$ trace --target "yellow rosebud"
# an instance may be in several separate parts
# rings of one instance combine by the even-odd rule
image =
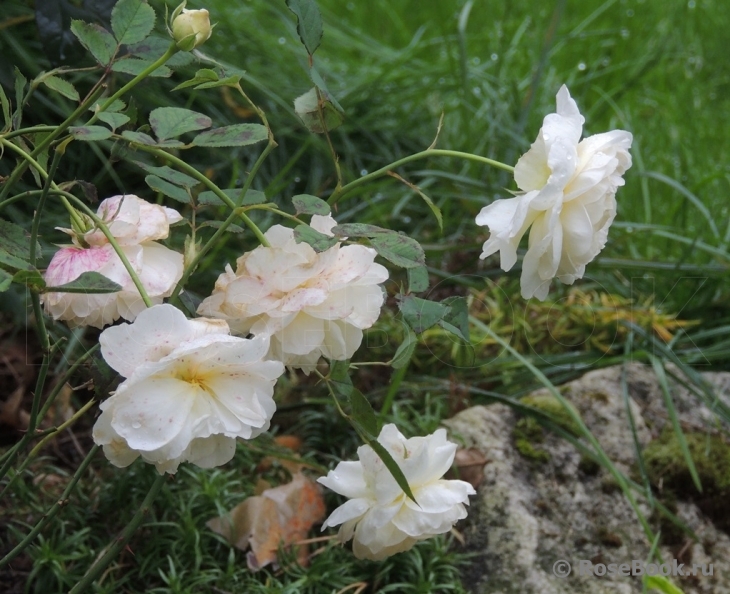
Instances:
[[[187,10],[183,8],[179,14],[173,19],[172,26],[172,35],[177,44],[178,48],[184,51],[190,51],[198,47],[210,38],[212,32],[212,28],[209,17],[209,13],[207,9]]]

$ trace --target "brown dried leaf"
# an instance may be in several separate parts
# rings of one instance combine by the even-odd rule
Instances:
[[[324,518],[326,509],[319,485],[301,473],[295,473],[290,483],[266,490],[260,495],[250,497],[231,510],[229,515],[212,519],[207,524],[210,529],[226,538],[230,543],[242,550],[252,548],[247,556],[248,568],[254,571],[277,561],[276,554],[280,546],[286,547],[305,539],[310,529]],[[308,563],[306,546],[300,546],[298,552],[298,562],[304,566]]]
[[[484,478],[484,467],[489,461],[482,452],[475,448],[469,448],[467,449],[459,448],[456,453],[454,463],[457,472],[451,471],[447,474],[447,478],[456,478],[468,482],[476,489]]]

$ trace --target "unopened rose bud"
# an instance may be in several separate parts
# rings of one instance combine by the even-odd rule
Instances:
[[[209,13],[207,9],[188,10],[183,8],[179,14],[173,18],[171,27],[173,36],[178,48],[184,51],[190,51],[198,47],[210,38],[212,32],[212,28],[209,17]]]

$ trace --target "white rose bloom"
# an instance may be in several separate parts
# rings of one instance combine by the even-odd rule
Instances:
[[[409,549],[418,541],[449,531],[457,521],[467,516],[468,496],[477,493],[469,483],[458,480],[444,480],[440,477],[452,466],[457,446],[447,440],[445,429],[440,429],[428,436],[406,439],[392,423],[382,428],[378,441],[389,451],[405,475],[417,503],[407,497],[373,449],[366,444],[358,449],[359,461],[341,462],[325,477],[318,478],[318,482],[350,499],[332,513],[323,525],[323,529],[341,525],[338,536],[342,543],[354,537],[353,552],[357,558],[378,560]]]
[[[53,257],[45,274],[45,281],[48,286],[59,286],[75,280],[84,272],[98,272],[123,287],[118,293],[102,294],[48,293],[43,296],[46,311],[55,319],[65,320],[71,327],[88,325],[100,328],[113,322],[121,317],[131,321],[146,307],[136,287],[121,260],[102,232],[96,229],[82,235],[75,246],[62,247]],[[183,256],[154,241],[168,237],[170,225],[182,219],[181,215],[175,210],[146,202],[133,194],[105,199],[99,207],[97,214],[108,226],[142,283],[153,303],[161,303],[163,298],[169,296],[180,279],[183,271]]]
[[[373,261],[376,255],[375,249],[359,245],[341,247],[339,243],[322,253],[317,253],[307,243],[296,243],[292,229],[275,224],[264,234],[272,247],[260,246],[238,258],[236,273],[229,265],[217,281],[212,295],[203,301],[198,309],[198,314],[227,320],[234,332],[240,334],[269,335],[271,339],[270,357],[294,368],[301,368],[308,374],[322,357],[332,360],[350,359],[361,343],[364,329],[371,327],[378,318],[385,294],[379,284],[388,279],[387,269]],[[321,232],[332,236],[330,229],[336,224],[332,217],[314,215],[310,226]]]
[[[546,298],[552,278],[557,277],[563,283],[570,284],[583,277],[586,265],[605,247],[608,230],[616,214],[615,191],[624,184],[622,176],[632,163],[629,152],[633,135],[619,129],[580,140],[584,119],[566,87],[562,86],[557,95],[557,113],[546,116],[537,138],[527,153],[520,158],[515,168],[515,180],[522,193],[513,198],[498,200],[483,208],[476,219],[476,224],[489,227],[490,236],[483,246],[482,260],[499,250],[502,270],[510,270],[515,263],[520,240],[530,227],[528,249],[524,258],[521,279],[521,295],[527,299],[534,296],[541,300]]]
[[[274,384],[285,368],[279,361],[262,361],[269,348],[268,337],[247,339],[230,336],[228,326],[224,321],[201,318],[189,320],[171,304],[156,305],[140,313],[134,323],[107,328],[100,335],[101,352],[106,362],[126,379],[109,399],[100,404],[102,412],[93,429],[93,437],[112,464],[121,467],[131,464],[138,456],[155,465],[160,473],[175,473],[180,462],[191,462],[203,468],[211,468],[228,462],[234,456],[236,437],[250,439],[267,430],[276,407],[273,398]]]

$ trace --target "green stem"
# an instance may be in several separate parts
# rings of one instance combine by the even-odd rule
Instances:
[[[25,538],[4,557],[0,561],[0,567],[4,566],[25,549],[55,516],[61,508],[68,504],[68,499],[83,474],[91,462],[100,446],[94,445],[86,457],[79,466],[70,482],[60,497],[56,502],[41,519]]]
[[[98,229],[102,231],[108,241],[120,259],[144,302],[147,307],[151,307],[154,305],[136,272],[131,265],[127,257],[103,220],[101,219],[79,199],[75,196],[66,194],[60,197],[62,202],[71,213],[74,209],[69,202],[69,198],[92,219]]]
[[[8,132],[1,137],[8,139],[15,138],[13,137],[29,134],[47,132],[52,132],[56,130],[56,126],[39,125],[26,128],[23,128]]]
[[[85,125],[92,125],[98,118],[98,114],[105,111],[111,106],[113,102],[129,91],[158,68],[165,64],[173,55],[179,51],[174,42],[173,42],[163,55],[151,64],[112,95],[103,103]]]
[[[342,188],[342,176],[338,157],[331,139],[326,123],[322,107],[323,101],[320,89],[315,86],[315,90],[317,97],[317,103],[318,115],[330,152],[335,168],[337,179],[337,183],[334,192],[336,195]]]
[[[277,145],[277,144],[270,135],[268,144],[259,156],[249,172],[240,194],[243,200],[245,198],[246,194],[250,188],[255,177],[259,169],[269,154]]]
[[[295,216],[280,210],[269,204],[259,204],[257,205],[252,205],[244,207],[246,211],[251,210],[265,210],[273,213],[290,220],[298,225],[303,223],[299,218]]]
[[[389,388],[381,408],[380,417],[381,422],[384,422],[387,416],[390,412],[396,396],[410,364],[407,364],[395,371],[391,378]]]
[[[197,268],[203,258],[219,240],[227,229],[241,213],[250,210],[264,210],[272,212],[295,221],[298,225],[302,222],[294,216],[287,213],[267,204],[236,207],[206,243],[201,248],[192,261],[186,266],[181,278],[170,297],[171,300],[177,298],[190,277]]]
[[[77,359],[74,363],[64,374],[47,397],[46,401],[38,414],[38,419],[43,420],[60,392],[76,371],[93,353],[100,348],[99,342]],[[34,437],[40,436],[40,433],[31,434],[27,432],[18,444],[6,453],[2,458],[3,467],[0,471],[0,476],[4,476],[13,460],[28,441]],[[28,464],[26,459],[0,493],[0,498],[10,488],[16,477],[20,475]],[[50,433],[54,430],[47,430]]]
[[[32,460],[40,451],[47,442],[58,434],[70,427],[94,405],[96,401],[92,399],[81,408],[69,419],[57,427],[50,433],[44,436],[44,438],[33,448],[24,462],[25,467],[26,462]],[[23,470],[22,468],[19,472]]]
[[[181,159],[163,150],[154,147],[143,145],[135,145],[136,149],[156,155],[173,163],[182,170],[202,183],[210,190],[225,204],[234,211],[238,207],[213,181]],[[242,211],[239,215],[241,219],[254,234],[259,242],[263,245],[269,247],[270,245],[261,231],[255,223]],[[124,140],[120,135],[118,138]]]
[[[366,175],[343,186],[339,190],[335,190],[328,200],[329,205],[334,205],[345,195],[357,187],[380,177],[387,175],[391,170],[404,164],[424,158],[435,156],[441,156],[457,158],[473,161],[511,172],[514,172],[514,167],[489,158],[464,152],[442,149],[428,149],[400,159],[384,167]]]
[[[163,474],[157,477],[150,490],[143,501],[140,507],[132,518],[119,535],[107,549],[105,553],[89,568],[83,577],[69,592],[69,594],[78,594],[88,588],[117,556],[121,550],[125,547],[145,517],[150,511],[154,500],[160,490],[166,479],[165,475]]]
[[[273,132],[268,122],[265,112],[258,107],[245,93],[239,83],[235,87],[261,119],[262,123],[267,128],[268,140],[267,145],[255,162],[248,174],[245,182],[241,191],[241,198],[245,198],[246,194],[250,188],[254,179],[263,163],[271,151],[278,146],[274,138]],[[269,247],[268,241],[259,239],[262,245]]]
[[[55,347],[45,352],[43,358],[39,371],[31,406],[29,425],[25,433],[15,446],[11,449],[10,454],[6,457],[0,470],[0,481],[4,478],[14,461],[19,452],[23,449],[28,442],[36,436],[37,419],[41,418],[38,412],[43,389],[51,358]],[[37,294],[31,293],[35,297],[33,305],[35,310],[37,304],[38,309],[40,309],[40,304]],[[43,323],[42,313],[34,313],[39,316],[40,324]]]
[[[78,108],[52,132],[37,145],[29,155],[35,157],[46,148],[71,125],[75,122],[78,117],[96,100],[103,90],[103,88],[99,88],[96,92],[90,94],[88,98],[80,104]],[[3,202],[10,190],[22,175],[30,162],[26,160],[17,165],[10,176],[6,181],[0,193],[0,204]]]
[[[35,268],[37,263],[36,256],[37,241],[42,215],[50,187],[53,182],[53,177],[62,156],[61,152],[55,151],[51,165],[43,186],[37,207],[33,218],[31,230],[29,255],[30,264]],[[36,293],[32,293],[34,314],[36,318],[36,323],[41,344],[42,349],[45,355],[50,349],[50,344],[44,321],[39,297]],[[31,425],[35,425],[35,419],[31,418]]]
[[[76,211],[71,205],[69,200],[74,202],[93,220],[95,224],[102,232],[121,260],[147,307],[151,307],[153,304],[136,272],[116,240],[102,220],[80,200],[71,194],[61,190],[54,182],[50,181],[50,186],[60,197],[62,203],[67,209],[71,217],[81,229],[84,225]],[[1,138],[0,143],[19,154],[38,171],[41,176],[47,181],[51,179],[49,175],[35,159],[21,148]]]
[[[170,296],[170,300],[176,299],[180,293],[190,277],[196,269],[202,259],[216,242],[220,239],[227,229],[240,214],[238,208],[235,208],[207,242],[201,248],[192,261],[186,265],[182,275],[175,288]]]
[[[0,211],[6,206],[14,202],[27,198],[31,198],[39,196],[43,194],[43,190],[29,190],[15,195],[5,199],[4,201],[0,202]],[[49,190],[47,195],[51,196],[55,196],[66,195],[67,193],[62,191],[58,192],[54,190]]]

